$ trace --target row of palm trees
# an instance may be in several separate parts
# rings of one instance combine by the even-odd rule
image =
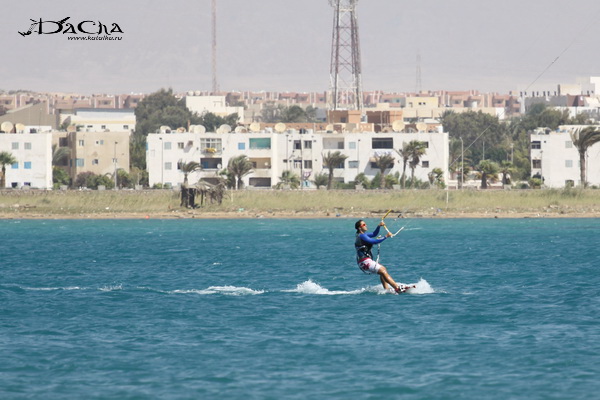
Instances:
[[[419,165],[421,158],[426,152],[426,143],[418,140],[414,140],[407,143],[404,143],[402,149],[396,150],[402,161],[403,168],[401,178],[401,187],[406,188],[406,170],[408,166],[411,170],[411,181],[413,184],[415,179],[414,175],[416,167]],[[337,151],[333,153],[329,152],[327,155],[323,156],[323,165],[329,170],[327,189],[331,189],[333,180],[333,169],[343,167],[344,161],[349,157]],[[385,153],[375,156],[374,161],[381,174],[380,188],[384,188],[385,182],[385,176],[386,170],[393,168],[395,161],[394,156],[390,153]]]
[[[401,184],[403,189],[406,184],[406,171],[407,165],[411,170],[411,181],[414,182],[414,174],[416,166],[419,164],[421,157],[426,153],[426,146],[424,142],[415,140],[404,144],[402,149],[396,150],[402,159],[403,163],[403,170]],[[253,165],[246,155],[240,155],[229,160],[227,168],[219,174],[226,176],[235,189],[239,189],[243,187],[243,178],[253,171]],[[344,163],[348,156],[343,154],[340,151],[330,152],[323,156],[323,166],[328,169],[329,174],[316,174],[314,182],[317,187],[326,186],[328,190],[333,188],[334,169],[339,168],[343,168]],[[385,184],[385,171],[394,167],[393,166],[396,160],[391,154],[388,153],[375,156],[375,162],[381,173],[381,180],[380,187],[383,188]],[[297,188],[302,184],[299,176],[290,170],[285,170],[279,179],[280,181],[276,186],[276,188],[288,187],[293,188]],[[184,175],[184,186],[188,187],[188,174],[202,169],[200,163],[192,161],[180,165],[181,170]]]

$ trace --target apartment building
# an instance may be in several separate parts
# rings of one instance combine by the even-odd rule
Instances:
[[[563,188],[567,186],[581,186],[579,152],[573,143],[573,139],[571,135],[574,130],[584,128],[584,126],[561,126],[557,131],[541,130],[530,135],[531,151],[530,149],[531,174],[542,178],[544,186],[552,188]],[[588,149],[586,158],[587,184],[600,186],[600,144],[595,144]]]
[[[131,132],[135,131],[136,119],[134,110],[128,109],[118,109],[114,108],[106,109],[86,108],[88,109],[79,109],[75,110],[71,113],[61,114],[61,121],[71,126],[74,126],[76,130],[88,132],[121,132],[126,131]]]
[[[444,172],[444,180],[448,181],[448,134],[435,132],[401,133],[376,133],[372,132],[352,133],[299,132],[292,129],[280,132],[226,133],[161,133],[149,134],[147,140],[147,165],[150,186],[159,183],[168,184],[174,187],[183,183],[184,176],[180,166],[191,161],[199,162],[203,169],[188,176],[189,183],[195,183],[200,179],[215,180],[218,172],[227,166],[230,159],[243,154],[247,156],[254,167],[253,171],[243,179],[245,186],[252,188],[269,188],[277,184],[283,171],[291,170],[301,177],[304,188],[314,188],[313,179],[318,173],[328,173],[328,169],[323,166],[323,156],[338,151],[348,157],[344,163],[334,170],[334,180],[346,183],[352,182],[359,173],[363,173],[371,179],[379,172],[375,162],[377,157],[386,154],[392,155],[397,161],[386,173],[402,172],[402,163],[396,150],[413,140],[426,142],[427,150],[415,172],[416,178],[426,181],[432,169],[441,168]]]
[[[51,147],[52,137],[52,133],[17,133],[15,134],[0,134],[0,152],[8,152],[18,161],[13,164],[5,166],[6,170],[6,177],[5,181],[6,188],[13,188],[17,189],[26,188],[52,189],[52,151]]]
[[[62,166],[68,173],[72,180],[75,180],[78,174],[84,172],[91,172],[98,175],[109,175],[114,176],[115,171],[120,169],[130,172],[130,156],[129,149],[130,131],[90,132],[53,132],[52,144],[69,149],[69,157]]]

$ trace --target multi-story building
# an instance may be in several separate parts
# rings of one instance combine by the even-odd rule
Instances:
[[[584,128],[584,126],[561,126],[557,131],[543,130],[530,134],[531,151],[530,149],[531,171],[532,176],[540,177],[543,181],[544,186],[554,188],[563,188],[567,186],[578,186],[582,184],[580,176],[580,162],[578,149],[574,146],[572,134],[575,130]],[[591,185],[600,185],[600,144],[596,144],[588,148],[586,159],[587,183]]]
[[[203,96],[189,95],[185,97],[186,107],[191,111],[201,115],[207,112],[223,117],[236,113],[237,113],[240,121],[244,121],[244,107],[238,107],[240,106],[232,107],[228,106],[226,100],[226,96]]]
[[[5,184],[7,188],[27,188],[52,189],[52,146],[51,148],[52,136],[50,133],[18,133],[16,134],[0,134],[0,152],[8,152],[18,161],[14,164],[5,166],[6,170],[6,175]]]
[[[129,150],[130,132],[126,131],[116,132],[117,131],[103,132],[62,132],[53,132],[53,144],[62,147],[69,149],[69,154],[68,158],[62,166],[68,173],[72,180],[75,180],[78,174],[84,172],[91,172],[98,175],[104,175],[109,174],[114,178],[114,172],[120,169],[130,172],[130,155]]]
[[[425,181],[433,168],[442,168],[446,183],[448,178],[448,134],[436,132],[402,133],[329,133],[308,131],[304,134],[294,130],[287,130],[280,133],[273,132],[239,133],[161,133],[149,134],[147,140],[147,165],[150,186],[159,183],[177,186],[183,182],[184,177],[180,166],[191,161],[199,162],[203,169],[187,176],[191,185],[201,178],[210,181],[215,178],[217,173],[228,165],[230,159],[243,154],[247,156],[254,167],[251,173],[243,178],[245,186],[257,188],[269,188],[277,184],[284,170],[291,170],[301,178],[304,187],[314,187],[312,181],[317,173],[328,173],[328,169],[323,165],[323,156],[338,151],[347,156],[346,161],[338,168],[334,169],[334,181],[349,183],[353,181],[360,172],[372,179],[379,171],[375,161],[377,157],[386,154],[392,155],[396,160],[395,165],[385,173],[402,173],[402,162],[396,150],[401,149],[404,143],[416,140],[426,142],[427,150],[415,172],[415,178]]]
[[[112,131],[121,132],[126,131],[131,132],[135,131],[136,119],[134,111],[130,109],[120,109],[113,108],[109,109],[78,109],[69,114],[61,114],[62,122],[75,127],[78,131],[91,132],[107,132]]]

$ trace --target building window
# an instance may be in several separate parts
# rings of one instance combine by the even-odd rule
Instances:
[[[31,150],[32,148],[32,144],[29,142],[25,142],[24,145],[24,149],[27,150]]]
[[[422,141],[421,143],[423,144],[424,148],[429,148],[429,142],[427,141]]]
[[[312,160],[304,160],[304,168],[307,169],[312,169]]]
[[[307,149],[312,149],[312,141],[308,140],[305,140],[304,143],[304,148]]]
[[[301,150],[301,141],[299,140],[294,140],[293,143],[293,149],[296,150]]]
[[[164,150],[171,150],[171,142],[164,142]]]
[[[106,129],[106,125],[101,125],[101,129],[105,130]]]
[[[123,129],[126,130],[128,130],[129,129],[129,125],[123,125]]]
[[[32,165],[31,167],[31,162],[29,161],[25,161],[24,164],[24,169],[31,169]]]
[[[302,168],[302,160],[293,160],[293,168],[298,169]]]
[[[429,161],[421,161],[421,164],[423,168],[429,168]]]
[[[11,165],[12,170],[13,169],[18,169],[18,162],[14,163]]]
[[[76,161],[76,167],[84,167],[84,159],[82,158],[77,158]]]
[[[177,143],[178,149],[184,149],[184,144],[183,142],[179,142]]]
[[[12,142],[12,150],[18,150],[19,148],[19,143],[17,142]]]
[[[99,165],[99,160],[97,159],[93,159],[92,161],[92,165]]]
[[[349,142],[349,149],[356,149],[356,142]]]
[[[238,150],[245,150],[246,146],[245,147],[245,143],[238,143]]]
[[[531,149],[541,149],[541,142],[539,141],[532,141],[531,144]]]
[[[359,167],[358,162],[359,161],[349,161],[348,163],[348,167],[351,168],[357,168]]]
[[[222,141],[221,139],[213,138],[204,138],[200,139],[200,147],[201,151],[206,152],[207,152],[207,149],[213,149],[215,153],[216,152],[221,152],[222,150]]]
[[[393,149],[393,138],[373,138],[372,141],[372,148],[375,149]]]
[[[565,160],[565,167],[568,168],[572,168],[573,166],[573,160]]]
[[[164,167],[165,170],[171,170],[172,168],[172,163],[170,162],[165,162]]]
[[[98,140],[94,143],[97,145],[104,145],[104,140]]]
[[[565,141],[565,148],[572,148],[573,146],[573,142],[571,141]]]
[[[532,160],[532,168],[537,169],[541,169],[542,167],[542,161],[540,160],[534,160],[536,159]]]
[[[253,139],[249,139],[249,148],[252,149],[271,149],[271,139],[269,138],[255,138]]]
[[[84,146],[84,140],[79,140],[78,143],[79,146]]]

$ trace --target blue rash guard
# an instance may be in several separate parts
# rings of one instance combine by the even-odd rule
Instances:
[[[371,233],[361,233],[356,236],[355,247],[357,254],[357,261],[360,261],[366,258],[373,258],[371,250],[373,245],[378,244],[384,241],[387,237],[380,238],[378,239],[376,238],[380,230],[380,226],[376,226],[378,227]]]

